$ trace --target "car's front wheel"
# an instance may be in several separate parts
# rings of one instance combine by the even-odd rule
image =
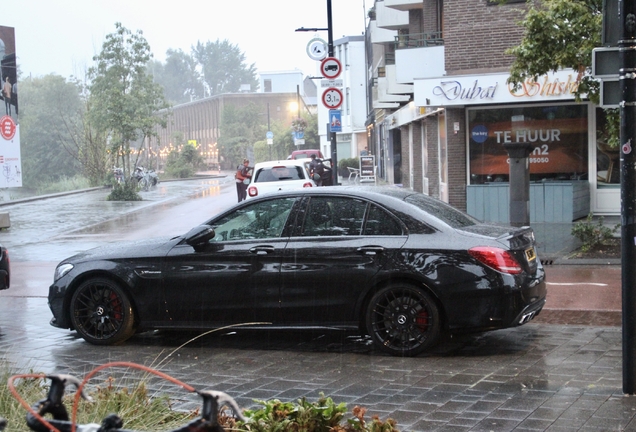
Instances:
[[[366,312],[366,322],[367,330],[378,348],[393,355],[408,356],[417,355],[434,345],[438,340],[440,333],[440,317],[437,305],[428,293],[416,287],[405,284],[397,284],[380,289],[371,299]]]
[[[80,285],[71,298],[70,310],[72,324],[81,337],[92,344],[107,345],[123,342],[134,334],[134,312],[129,298],[120,286],[113,281],[105,278],[95,278],[86,281]]]

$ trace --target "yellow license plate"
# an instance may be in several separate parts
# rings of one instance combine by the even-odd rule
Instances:
[[[528,248],[530,249],[526,249],[525,252],[526,257],[529,262],[534,261],[536,258],[536,253],[534,248]]]

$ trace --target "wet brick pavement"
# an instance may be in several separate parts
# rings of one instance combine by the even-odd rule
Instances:
[[[162,371],[198,388],[208,388],[228,392],[243,407],[255,407],[255,399],[296,400],[303,396],[315,401],[322,392],[352,409],[356,404],[368,408],[368,415],[395,418],[401,431],[608,431],[636,430],[636,398],[622,395],[621,330],[617,327],[531,323],[518,328],[448,339],[429,353],[413,358],[391,357],[374,350],[366,338],[339,332],[248,332],[239,330],[213,334],[188,342],[196,336],[192,333],[160,332],[138,335],[122,345],[111,347],[93,346],[76,337],[73,332],[55,329],[47,325],[50,316],[44,298],[4,298],[0,310],[0,350],[3,358],[16,368],[47,372],[70,373],[82,377],[94,367],[109,361],[129,361],[156,366]],[[199,403],[196,399],[164,384],[151,383],[150,387],[173,398],[176,408],[194,408]],[[126,372],[128,379],[134,379],[134,374]]]

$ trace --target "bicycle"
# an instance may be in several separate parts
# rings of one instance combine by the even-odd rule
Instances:
[[[79,402],[81,398],[92,402],[91,397],[85,392],[84,388],[89,379],[101,370],[111,367],[122,367],[139,369],[154,374],[175,384],[190,392],[196,393],[203,399],[201,413],[198,417],[181,427],[169,432],[224,432],[224,428],[220,424],[218,420],[219,414],[227,412],[221,409],[226,407],[231,409],[235,418],[245,421],[238,405],[232,397],[223,392],[210,390],[199,390],[168,375],[148,367],[128,362],[111,362],[94,369],[82,380],[67,374],[23,374],[11,376],[8,383],[9,388],[12,394],[27,411],[26,422],[30,429],[37,432],[134,432],[133,430],[123,429],[123,420],[117,414],[111,414],[105,417],[100,424],[93,423],[87,424],[77,424],[77,411]],[[50,379],[51,384],[46,398],[41,400],[30,406],[17,392],[14,385],[15,379]],[[74,385],[76,389],[71,418],[62,402],[65,390],[68,385]],[[6,427],[6,421],[0,420],[0,431]],[[48,420],[45,415],[52,415]]]

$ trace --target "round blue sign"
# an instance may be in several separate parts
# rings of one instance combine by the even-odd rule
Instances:
[[[471,136],[474,141],[478,143],[484,143],[488,138],[488,130],[486,126],[484,125],[477,125],[472,128]]]
[[[272,131],[268,131],[266,134],[266,138],[269,139],[273,139],[274,135]]]

